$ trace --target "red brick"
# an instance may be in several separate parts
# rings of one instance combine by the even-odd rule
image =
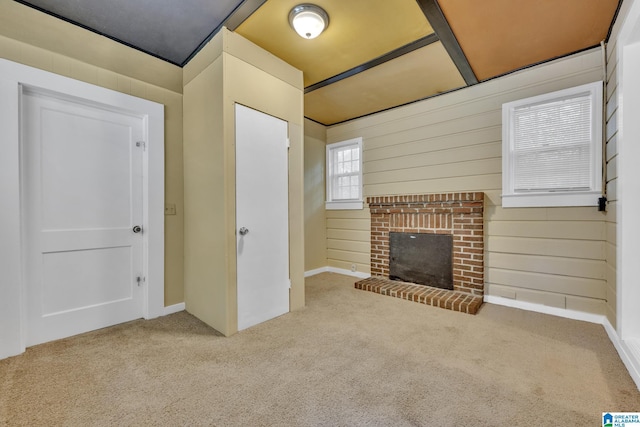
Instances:
[[[470,286],[483,286],[481,277],[469,277],[469,273],[484,276],[484,243],[484,222],[483,213],[484,193],[480,192],[454,193],[388,196],[379,196],[367,198],[371,214],[371,256],[372,272],[374,267],[384,275],[388,275],[388,231],[398,231],[443,234],[453,234],[454,246],[454,288],[460,289]],[[411,299],[424,299],[425,292],[417,296],[411,291],[404,290],[399,297]]]

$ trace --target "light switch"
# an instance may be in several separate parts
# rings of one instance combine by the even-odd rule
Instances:
[[[176,215],[176,205],[174,204],[165,204],[165,215]]]

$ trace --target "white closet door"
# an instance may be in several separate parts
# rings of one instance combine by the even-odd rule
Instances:
[[[238,329],[241,330],[283,314],[289,311],[288,164],[287,122],[249,108],[236,104],[236,216],[237,264]]]

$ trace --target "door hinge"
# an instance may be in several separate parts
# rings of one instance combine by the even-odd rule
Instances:
[[[145,149],[146,151],[146,142],[144,141],[137,141],[136,143],[136,147],[142,147],[144,151]]]
[[[291,289],[291,281],[292,280],[288,279],[288,288]]]
[[[286,145],[287,149],[289,149],[291,145],[290,140],[288,137],[286,140]]]

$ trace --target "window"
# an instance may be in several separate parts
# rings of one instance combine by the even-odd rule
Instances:
[[[502,207],[565,206],[596,206],[602,191],[602,81],[569,89],[503,104],[503,186]]]
[[[362,138],[356,138],[336,143],[327,145],[326,151],[327,173],[327,194],[326,209],[363,209],[362,184]]]

